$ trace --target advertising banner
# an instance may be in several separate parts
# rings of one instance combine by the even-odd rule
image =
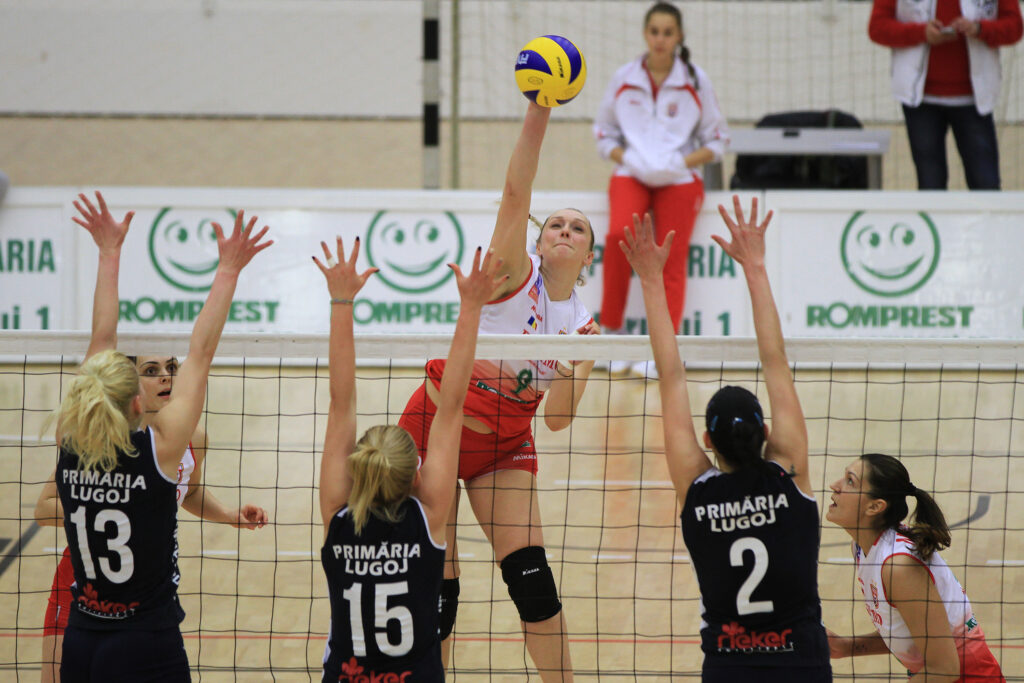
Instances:
[[[1024,281],[1018,261],[1024,249],[1019,196],[987,193],[983,202],[970,193],[835,193],[825,199],[798,193],[770,193],[768,200],[780,216],[780,305],[787,334],[800,336],[1021,338],[1024,334]]]
[[[325,240],[334,251],[334,236],[341,236],[349,250],[358,236],[362,243],[360,266],[380,269],[360,293],[354,308],[357,331],[371,333],[451,333],[460,303],[449,261],[468,268],[475,248],[489,244],[500,194],[487,192],[357,191],[268,191],[156,188],[115,188],[105,193],[111,211],[118,219],[131,209],[137,212],[123,247],[119,295],[122,332],[190,331],[214,278],[218,261],[214,223],[229,231],[240,209],[269,227],[274,246],[257,256],[241,275],[226,328],[232,332],[326,333],[330,310],[323,278],[311,260]],[[70,188],[39,188],[35,193],[48,196],[53,205],[45,216],[41,207],[21,207],[19,198],[29,191],[16,188],[3,212],[11,227],[0,235],[43,234],[54,261],[65,253],[76,268],[37,287],[37,298],[46,295],[51,328],[89,329],[97,254],[88,234],[71,221],[76,191]],[[745,285],[735,265],[709,237],[722,226],[709,198],[690,245],[688,298],[682,332],[697,335],[744,335],[752,333]],[[595,234],[595,260],[582,274],[586,284],[577,290],[590,311],[599,316],[607,212],[606,195],[593,193],[535,193],[534,213],[542,218],[560,207],[575,206],[591,218]],[[626,313],[627,331],[646,332],[642,298],[634,277]],[[24,299],[17,328],[41,329],[41,320],[23,314],[43,305]],[[539,232],[530,226],[523,248],[530,249]]]
[[[258,255],[240,277],[226,330],[238,333],[327,333],[330,308],[323,278],[311,260],[325,240],[333,250],[335,236],[341,236],[349,250],[359,236],[361,267],[377,266],[379,272],[360,293],[354,307],[357,331],[367,333],[449,333],[458,315],[458,294],[448,261],[469,267],[475,247],[489,244],[500,196],[498,192],[236,190],[203,188],[113,188],[104,193],[116,218],[133,209],[137,213],[123,248],[120,281],[120,330],[128,332],[189,331],[202,306],[218,265],[213,223],[230,230],[239,209],[268,227],[275,246]],[[1016,262],[1024,250],[1024,194],[1002,193],[986,196],[983,207],[970,193],[774,192],[759,196],[777,214],[767,236],[767,265],[787,336],[1024,338],[1024,282]],[[0,329],[89,329],[96,272],[96,249],[87,232],[73,223],[75,188],[14,188],[0,211]],[[741,270],[710,237],[727,234],[716,207],[732,201],[727,193],[708,194],[689,246],[687,297],[681,332],[693,336],[753,336],[749,299]],[[577,291],[590,311],[599,317],[604,253],[607,228],[607,199],[603,193],[534,193],[533,212],[540,220],[558,208],[575,207],[591,218],[595,234],[595,258]],[[633,277],[626,312],[626,332],[646,333],[641,289]],[[529,227],[524,248],[531,249],[539,230]]]

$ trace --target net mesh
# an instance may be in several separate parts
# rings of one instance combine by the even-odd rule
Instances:
[[[187,614],[182,630],[194,675],[201,680],[250,680],[270,674],[284,680],[318,680],[330,612],[318,553],[323,534],[317,511],[317,471],[328,403],[326,337],[226,337],[209,381],[208,406],[201,421],[210,438],[202,480],[228,508],[247,502],[266,507],[273,524],[259,531],[244,531],[179,514],[180,597]],[[1011,343],[796,341],[787,345],[810,435],[811,475],[819,504],[853,455],[876,450],[900,456],[918,487],[933,492],[953,529],[953,544],[943,555],[969,595],[989,643],[1011,681],[1024,669],[1024,634],[1019,587],[1024,583],[1024,373]],[[698,590],[679,531],[677,505],[664,462],[657,380],[636,374],[615,377],[598,368],[593,374],[572,427],[551,433],[538,418],[535,428],[540,470],[537,481],[545,544],[564,605],[575,674],[604,679],[700,677]],[[54,466],[53,434],[39,435],[44,419],[55,406],[88,341],[83,335],[0,333],[0,545],[0,665],[10,680],[37,680],[40,669],[43,615],[57,561],[64,546],[63,530],[36,527],[32,513],[38,493]],[[464,498],[458,528],[462,591],[449,677],[455,680],[520,680],[536,676],[491,549]],[[423,379],[422,358],[445,356],[447,336],[357,338],[358,427],[397,421],[408,398]],[[702,408],[721,384],[742,384],[767,402],[752,340],[682,339],[698,433],[703,430]],[[823,521],[819,579],[825,624],[843,635],[872,631],[855,581],[847,533]],[[479,357],[589,357],[648,360],[645,338],[541,339],[482,337]],[[879,656],[834,661],[836,678],[864,680],[906,675],[894,658]],[[184,355],[185,336],[122,336],[122,350]]]

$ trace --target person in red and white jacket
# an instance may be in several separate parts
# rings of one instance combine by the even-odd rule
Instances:
[[[902,106],[920,190],[946,189],[948,181],[945,139],[947,131],[952,128],[970,189],[1000,190],[999,158],[993,112],[999,96],[1001,74],[998,47],[1017,43],[1024,33],[1019,0],[874,0],[867,33],[873,42],[892,48],[892,92]]]
[[[664,281],[673,328],[678,331],[684,308],[688,244],[705,195],[700,166],[721,159],[728,141],[727,123],[719,108],[710,79],[701,68],[691,63],[684,41],[681,12],[673,4],[658,1],[645,13],[643,34],[649,51],[616,71],[607,88],[593,127],[600,156],[617,163],[609,184],[610,218],[603,259],[604,273],[600,323],[605,331],[623,331],[625,307],[632,270],[618,245],[623,240],[625,227],[632,224],[632,215],[652,214],[658,241],[674,230],[676,237],[664,271]]]
[[[828,630],[831,658],[892,653],[911,675],[909,681],[961,683],[1005,683],[1000,666],[987,645],[981,627],[965,591],[938,552],[950,545],[951,535],[943,513],[931,495],[913,485],[904,464],[890,455],[867,453],[846,466],[841,478],[829,486],[833,493],[825,518],[850,533],[857,578],[868,612],[877,632],[864,635],[842,637]],[[917,502],[912,525],[904,525],[910,496]]]

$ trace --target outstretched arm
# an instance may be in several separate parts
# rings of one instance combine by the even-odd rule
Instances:
[[[155,416],[152,423],[161,469],[169,476],[175,476],[180,458],[197,426],[205,397],[207,379],[211,363],[228,315],[240,272],[256,254],[271,245],[273,241],[259,242],[269,229],[265,227],[254,236],[251,232],[257,220],[255,216],[245,224],[244,212],[238,211],[231,236],[225,237],[220,224],[213,224],[218,243],[219,261],[212,287],[193,327],[187,359],[176,378],[170,400]]]
[[[474,360],[481,312],[484,305],[494,297],[494,293],[509,280],[509,274],[498,275],[503,263],[489,249],[481,264],[481,249],[477,248],[471,270],[466,276],[454,262],[448,265],[454,272],[461,299],[460,309],[440,387],[440,397],[436,414],[428,433],[427,455],[421,467],[422,482],[419,494],[425,508],[432,536],[436,538],[443,538],[455,487],[463,422],[463,408]]]
[[[525,249],[533,181],[537,171],[540,152],[551,110],[530,101],[520,135],[513,150],[507,172],[502,198],[489,248],[503,262],[499,275],[509,274],[510,278],[494,295],[496,299],[514,290],[530,275],[530,261]]]
[[[662,245],[656,245],[651,215],[646,213],[642,220],[634,213],[634,231],[625,230],[625,242],[619,242],[630,264],[640,277],[652,349],[659,376],[659,391],[661,396],[666,460],[678,498],[683,503],[692,482],[713,465],[699,444],[693,424],[686,382],[685,369],[681,361],[667,302],[662,274],[675,234],[670,232]]]
[[[213,522],[228,524],[235,527],[251,530],[263,527],[268,521],[267,513],[263,508],[247,503],[236,509],[230,509],[223,505],[203,484],[203,465],[207,448],[207,439],[205,431],[197,428],[191,440],[195,464],[186,495],[182,503],[183,508],[200,519]]]
[[[102,351],[116,348],[119,311],[118,291],[119,263],[122,245],[135,212],[128,212],[119,224],[110,213],[102,194],[96,190],[97,209],[85,194],[78,194],[79,199],[72,202],[80,215],[71,219],[88,231],[99,249],[99,259],[93,305],[92,326],[90,344],[86,354],[86,359]]]
[[[355,448],[356,418],[355,362],[353,307],[354,297],[377,268],[370,268],[359,274],[355,269],[361,241],[357,237],[349,259],[345,258],[342,238],[336,240],[337,263],[333,263],[333,258],[326,243],[320,242],[328,267],[313,256],[313,260],[325,277],[331,299],[331,310],[329,348],[329,378],[330,400],[320,476],[319,494],[320,506],[326,532],[332,517],[346,504],[351,491],[352,481],[347,465],[347,458]]]
[[[711,236],[725,252],[743,267],[750,296],[760,359],[765,378],[771,410],[771,429],[768,440],[766,458],[777,461],[792,473],[799,488],[807,495],[813,495],[808,469],[808,440],[806,424],[786,355],[780,321],[772,293],[765,265],[765,233],[773,215],[770,210],[762,222],[758,224],[758,201],[755,196],[752,200],[750,216],[746,218],[738,196],[733,195],[734,218],[719,204],[719,212],[731,234],[731,243],[718,235]]]

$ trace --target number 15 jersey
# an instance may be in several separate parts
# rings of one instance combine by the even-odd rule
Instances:
[[[765,472],[723,472],[713,467],[695,480],[688,491],[681,516],[682,532],[698,580],[702,604],[701,636],[706,666],[820,666],[829,664],[829,653],[817,588],[817,569],[819,546],[819,520],[817,502],[804,494],[778,464],[770,461]]]
[[[373,681],[375,675],[394,674],[396,681],[443,681],[439,633],[439,605],[445,547],[434,544],[420,500],[411,496],[400,507],[401,520],[394,524],[370,514],[361,533],[357,535],[348,506],[343,507],[331,520],[320,557],[326,574],[331,608],[331,626],[324,657],[323,681],[354,681],[362,677]]]

